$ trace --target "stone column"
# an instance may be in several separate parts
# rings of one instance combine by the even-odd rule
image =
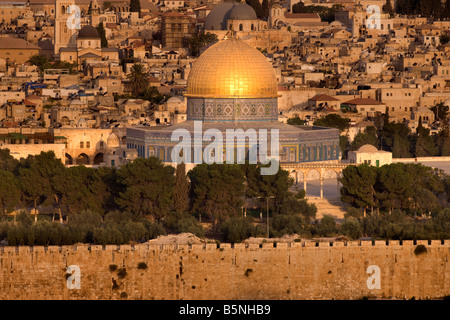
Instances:
[[[320,176],[320,197],[322,200],[323,196],[323,176]]]
[[[307,189],[307,175],[306,177],[305,173],[303,173],[303,179],[305,194],[305,198],[307,198],[307,193],[306,195]]]
[[[340,186],[339,173],[337,173],[337,197],[340,197]]]

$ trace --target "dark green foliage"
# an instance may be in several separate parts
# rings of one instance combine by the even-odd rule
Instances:
[[[351,219],[347,219],[342,223],[341,228],[341,233],[351,239],[357,239],[361,237],[362,233],[362,229],[360,224],[357,219],[349,218]]]
[[[140,95],[145,93],[145,91],[149,86],[151,76],[147,69],[145,71],[145,66],[139,63],[135,63],[131,68],[131,72],[127,75],[127,79],[126,88],[131,92],[133,96],[137,97]]]
[[[106,36],[106,30],[104,28],[103,22],[100,22],[96,29],[97,29],[98,32],[100,36],[101,40],[101,47],[103,48],[107,48],[108,46],[108,42]]]
[[[140,0],[130,0],[130,12],[140,12],[141,9]]]
[[[323,237],[328,237],[335,236],[338,231],[334,217],[330,215],[324,215],[320,221],[320,222],[316,223],[314,231],[315,235]]]
[[[192,214],[188,213],[183,213],[175,211],[170,213],[164,220],[164,226],[169,230],[174,233],[186,233],[184,232],[192,233],[199,237],[204,237],[204,232],[203,228],[197,220]]]
[[[17,180],[13,173],[9,171],[4,170],[0,169],[0,219],[3,219],[7,213],[12,211],[19,202],[20,198],[20,191]]]
[[[14,173],[19,163],[14,157],[10,155],[10,150],[8,149],[0,149],[0,169],[3,170],[9,171]]]
[[[192,55],[195,56],[199,56],[200,54],[200,49],[205,46],[212,44],[218,41],[218,38],[216,34],[208,33],[210,32],[204,33],[206,32],[202,31],[197,34],[195,34],[190,38],[189,43],[190,50]]]
[[[418,164],[412,164],[395,163],[378,168],[373,166],[364,165],[347,167],[343,171],[341,194],[342,201],[350,204],[356,208],[368,209],[372,210],[391,212],[396,209],[406,210],[412,213],[422,215],[439,211],[441,207],[439,199],[440,195],[444,195],[446,191],[445,186],[446,176],[442,176],[431,168]]]
[[[155,103],[159,103],[164,100],[164,96],[163,95],[159,93],[158,89],[154,86],[147,86],[143,91],[137,98],[148,100]]]
[[[248,5],[252,7],[255,11],[256,15],[257,15],[258,19],[264,19],[264,11],[261,2],[258,0],[245,0]]]
[[[383,11],[384,12],[392,16],[394,14],[394,10],[393,8],[390,0],[386,0],[386,2],[384,6],[382,7]]]
[[[287,119],[287,122],[286,123],[290,125],[304,125],[304,121],[298,116],[295,117]]]
[[[330,127],[339,129],[342,132],[348,129],[350,125],[350,119],[348,118],[344,118],[337,114],[329,114],[324,117],[318,119],[313,123],[314,125],[319,126]]]
[[[342,156],[342,159],[347,159],[348,157],[348,151],[350,143],[349,144],[349,139],[347,135],[340,135],[339,138],[339,144]]]
[[[354,138],[350,146],[349,150],[353,151],[357,150],[362,146],[368,144],[372,145],[378,148],[379,148],[379,143],[375,127],[371,126],[368,126],[363,132],[359,132]]]
[[[305,4],[301,1],[299,1],[299,2],[293,5],[292,8],[292,12],[295,13],[318,13],[321,18],[321,20],[327,22],[331,22],[335,20],[335,12],[341,9],[342,5],[338,4],[336,4],[331,7],[326,7],[318,5],[311,5],[305,6]]]
[[[137,158],[134,162],[124,165],[117,171],[118,181],[121,186],[123,191],[119,193],[119,198],[115,201],[122,209],[131,213],[136,217],[140,217],[148,215],[159,221],[169,213],[174,183],[174,168],[170,166],[164,166],[160,160],[154,157],[146,158]]]
[[[397,0],[396,5],[396,12],[400,14],[413,15],[421,14],[421,16],[439,18],[450,18],[450,6],[447,0],[444,5],[443,5],[441,0]]]
[[[227,242],[236,243],[241,242],[246,239],[250,237],[255,228],[251,225],[251,218],[237,217],[233,217],[222,223],[221,228],[224,238]]]
[[[173,210],[182,213],[189,211],[189,183],[187,179],[184,162],[177,165],[176,172],[176,178],[174,187],[173,200]]]
[[[310,223],[306,223],[302,217],[298,215],[289,215],[281,214],[275,216],[271,218],[270,225],[271,228],[270,233],[273,237],[282,237],[283,235],[300,234],[308,234],[307,227]]]
[[[190,187],[190,196],[192,203],[192,210],[199,215],[204,215],[212,220],[214,233],[219,223],[230,217],[237,216],[242,210],[243,201],[242,197],[244,190],[244,174],[238,165],[228,164],[199,164],[187,173],[191,182]]]

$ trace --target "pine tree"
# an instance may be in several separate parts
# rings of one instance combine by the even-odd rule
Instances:
[[[262,3],[262,14],[264,19],[267,19],[269,15],[269,1],[267,0],[263,0]]]

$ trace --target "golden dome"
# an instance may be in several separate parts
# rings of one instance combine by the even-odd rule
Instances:
[[[256,49],[241,41],[234,38],[220,41],[209,48],[196,60],[189,74],[187,82],[187,97],[218,98],[270,98],[278,96],[278,86],[276,76],[272,66],[264,55]]]

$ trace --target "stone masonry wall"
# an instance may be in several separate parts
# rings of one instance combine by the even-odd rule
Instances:
[[[106,246],[0,247],[0,300],[13,299],[178,299],[231,299],[359,299],[363,297],[384,298],[416,299],[439,298],[450,295],[450,273],[449,258],[450,240],[427,242],[400,241],[324,242],[302,242],[255,245],[251,244],[161,245],[142,244],[138,245]],[[80,289],[69,289],[67,285],[67,266],[80,266]],[[366,269],[371,265],[377,265],[380,269],[381,289],[369,289],[366,282],[371,275]],[[426,252],[418,255],[413,252],[421,244],[427,248]],[[120,268],[125,268],[126,274],[123,278],[119,277]],[[148,269],[137,268],[143,261]],[[118,270],[110,271],[110,265],[116,265]]]

